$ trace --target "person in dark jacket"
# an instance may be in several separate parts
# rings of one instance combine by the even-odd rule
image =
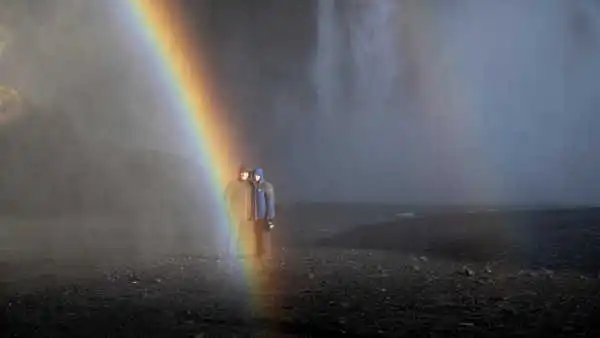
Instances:
[[[275,192],[272,184],[265,180],[263,171],[260,167],[253,171],[253,195],[252,204],[253,214],[256,255],[263,263],[263,258],[269,259],[273,258],[271,232],[274,227],[275,211]]]
[[[227,254],[236,254],[236,246],[238,249],[237,253],[243,256],[255,254],[254,240],[253,213],[251,208],[253,197],[253,186],[250,181],[251,171],[241,164],[239,170],[237,179],[230,181],[225,190],[225,197],[231,224],[231,229],[232,235],[228,244]]]

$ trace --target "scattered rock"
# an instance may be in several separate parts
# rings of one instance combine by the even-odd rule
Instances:
[[[335,256],[328,255],[320,260],[305,265],[302,256],[288,259],[289,271],[280,274],[282,285],[281,295],[261,294],[261,298],[269,308],[279,309],[274,316],[281,316],[286,323],[295,323],[311,316],[317,324],[341,331],[360,325],[371,325],[366,335],[391,334],[400,327],[406,327],[405,331],[413,330],[412,325],[424,328],[415,330],[415,336],[432,334],[439,328],[425,329],[425,323],[449,315],[439,337],[447,337],[450,330],[474,331],[488,325],[479,319],[485,314],[503,334],[509,335],[531,316],[533,322],[538,314],[535,310],[546,306],[546,312],[555,311],[557,307],[564,307],[574,302],[568,299],[557,302],[554,296],[546,298],[556,284],[557,295],[566,292],[559,280],[507,280],[500,271],[494,271],[499,278],[482,275],[499,269],[490,263],[485,266],[471,265],[473,269],[461,263],[445,264],[443,270],[436,269],[444,262],[435,260],[435,264],[425,265],[428,260],[426,256],[416,256],[397,265],[396,257],[391,257],[389,261],[370,259],[365,262],[362,255],[354,260],[366,274],[357,272],[345,262],[335,262]],[[195,333],[186,330],[195,325],[197,330],[202,330],[208,315],[224,322],[230,305],[246,299],[233,293],[224,285],[214,289],[225,294],[209,294],[213,284],[203,285],[206,281],[192,262],[186,266],[186,274],[178,274],[179,265],[172,266],[170,271],[143,273],[113,274],[123,283],[112,283],[101,277],[101,287],[66,289],[64,296],[100,311],[113,312],[112,300],[138,303],[142,308],[147,304],[164,304],[164,310],[188,297],[194,302],[194,314],[187,310],[183,316],[178,310],[177,322],[192,337],[212,337],[212,331]],[[5,308],[13,320],[34,303],[31,299],[28,305],[18,305],[18,299],[7,299]],[[66,300],[61,300],[52,310],[68,318],[74,313],[83,316],[79,305],[65,305]],[[593,283],[579,282],[583,291],[591,290],[587,301],[596,302],[596,296],[591,293]],[[493,288],[473,286],[480,280],[488,281],[494,279],[497,284]],[[581,322],[561,324],[564,331],[579,330]],[[175,320],[164,314],[161,307],[160,317],[170,326]],[[538,274],[552,276],[554,272],[547,269],[539,269]],[[92,294],[103,287],[108,290],[107,295]],[[390,279],[376,279],[387,274],[385,266],[389,267]],[[48,300],[35,298],[35,303],[46,304]],[[498,323],[504,315],[509,318],[504,325]],[[262,320],[266,315],[259,311],[255,316]],[[521,270],[520,275],[531,275],[531,271]],[[90,295],[89,304],[79,301]],[[410,270],[417,271],[423,269],[425,273],[413,274]],[[483,294],[473,295],[472,288]],[[530,291],[524,289],[540,290],[540,294]],[[319,279],[315,282],[316,276],[315,270],[319,272]],[[465,278],[461,276],[476,276],[479,278]],[[142,299],[141,295],[147,295],[149,299]],[[122,311],[130,311],[131,305]],[[129,285],[141,283],[133,288]],[[448,299],[438,303],[437,299]],[[544,287],[537,287],[539,281]]]
[[[519,271],[518,276],[533,277],[537,277],[538,275],[538,273],[534,271],[528,270],[523,270],[523,269]]]
[[[475,272],[473,270],[466,266],[463,266],[461,270],[461,274],[470,277],[475,275]]]

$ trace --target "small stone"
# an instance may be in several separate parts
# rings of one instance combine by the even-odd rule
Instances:
[[[474,276],[474,274],[475,274],[473,270],[466,266],[463,266],[462,271],[462,273],[466,276]]]
[[[518,276],[535,277],[539,276],[537,275],[539,274],[535,271],[527,270],[520,270],[518,274]]]

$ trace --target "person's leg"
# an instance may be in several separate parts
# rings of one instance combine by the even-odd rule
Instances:
[[[228,244],[227,252],[229,257],[236,257],[238,250],[240,239],[240,235],[239,231],[241,230],[241,221],[240,223],[239,221],[234,223],[236,227],[236,228],[231,231]]]
[[[235,265],[235,261],[236,257],[237,257],[240,237],[239,232],[239,221],[232,220],[232,231],[229,233],[223,248],[221,250],[220,259],[227,273],[231,273]]]
[[[274,251],[273,253],[272,235],[271,231],[267,229],[268,225],[267,220],[261,220],[256,223],[256,231],[257,241],[259,244],[259,249],[257,252],[257,256],[259,260],[259,263],[263,269],[266,268],[270,268],[274,267],[275,262]]]
[[[240,255],[246,257],[254,255],[255,249],[254,229],[253,222],[245,220],[240,223],[239,233],[240,239],[238,243],[238,248]]]
[[[254,222],[254,232],[255,252],[255,256],[259,258],[263,256],[264,252],[264,246],[263,235],[264,231],[263,224],[262,220],[258,220]]]
[[[274,258],[273,255],[272,230],[266,230],[263,233],[263,243],[264,255],[266,259],[271,260]],[[264,226],[266,227],[263,229],[267,229],[268,224],[265,222]]]

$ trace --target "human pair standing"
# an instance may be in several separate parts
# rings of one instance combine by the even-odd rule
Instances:
[[[274,229],[275,209],[275,192],[272,184],[265,179],[264,172],[261,168],[250,170],[242,165],[239,170],[238,177],[227,185],[225,193],[230,219],[233,226],[232,236],[228,252],[244,256],[252,256],[259,259],[262,263],[273,258],[272,230]]]

